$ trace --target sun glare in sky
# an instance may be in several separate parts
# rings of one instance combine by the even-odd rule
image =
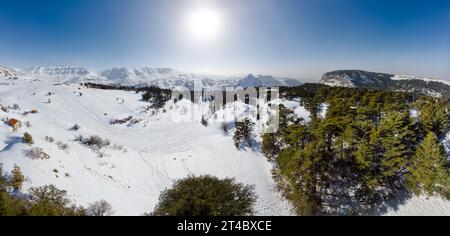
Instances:
[[[219,12],[213,9],[209,8],[198,9],[193,11],[188,15],[187,22],[187,28],[189,33],[194,39],[202,42],[211,41],[218,39],[223,29],[223,21],[222,17]]]

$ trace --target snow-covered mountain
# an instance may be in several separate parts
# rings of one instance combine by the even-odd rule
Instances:
[[[415,92],[438,97],[450,98],[450,81],[425,78],[410,76],[406,76],[391,74],[370,72],[359,70],[341,70],[325,73],[319,83],[331,86],[344,87],[352,87],[378,89],[385,89],[399,91]]]
[[[9,78],[15,77],[17,73],[16,71],[10,68],[3,66],[0,65],[0,77],[4,77]]]
[[[104,78],[100,76],[94,71],[83,67],[61,66],[55,67],[34,67],[21,70],[20,72],[26,76],[33,78],[47,81],[51,81],[59,83],[76,83],[83,82],[106,83],[111,83]]]
[[[241,79],[237,82],[236,86],[245,88],[250,87],[271,87],[292,86],[300,86],[300,81],[296,84],[293,83],[293,80],[285,80],[287,81],[271,76],[266,76],[262,75],[254,76],[253,74],[249,74],[249,75]]]
[[[56,67],[36,67],[20,70],[21,74],[31,78],[50,81],[58,83],[78,83],[87,82],[105,84],[113,84],[129,86],[156,86],[162,88],[168,88],[172,89],[180,87],[194,89],[194,82],[204,88],[222,90],[228,87],[238,87],[277,86],[299,86],[301,83],[297,80],[289,78],[277,78],[270,76],[264,76],[260,75],[256,76],[250,75],[245,77],[239,76],[224,76],[185,72],[169,68],[131,67],[116,67],[107,69],[102,71],[98,71],[82,67],[62,66]]]
[[[140,68],[132,67],[115,67],[103,71],[99,73],[105,79],[115,84],[134,86],[148,86],[153,85],[162,88],[172,88],[183,87],[193,89],[194,85],[194,81],[204,88],[220,89],[236,82],[239,77],[197,74],[179,71],[171,68],[154,68],[144,67]]]

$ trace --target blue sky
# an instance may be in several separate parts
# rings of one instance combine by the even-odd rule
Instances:
[[[74,65],[101,69],[114,66],[136,66],[169,67],[185,70],[225,74],[261,73],[315,80],[324,72],[337,69],[362,69],[374,71],[427,76],[450,79],[450,1],[446,0],[277,0],[39,0],[0,0],[0,64],[18,67],[61,65]],[[184,29],[188,14],[204,7],[212,9],[220,14],[223,24],[220,35],[214,42],[198,42]]]

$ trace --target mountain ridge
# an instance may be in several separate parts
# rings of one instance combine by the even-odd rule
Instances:
[[[450,98],[450,81],[401,75],[398,75],[386,73],[371,72],[362,70],[336,70],[324,74],[319,82],[321,84],[336,87],[346,87],[365,88],[383,90],[388,90],[409,92],[413,92],[436,97]]]
[[[59,83],[80,83],[85,82],[105,84],[113,84],[131,86],[156,86],[162,88],[172,88],[183,87],[193,89],[194,85],[194,81],[199,84],[204,88],[221,89],[228,87],[240,87],[279,86],[298,86],[302,84],[298,79],[275,77],[267,75],[260,75],[254,76],[252,73],[245,77],[239,76],[232,76],[212,75],[180,71],[172,68],[152,67],[114,67],[99,71],[77,66],[61,66],[37,67],[39,66],[18,70],[21,75],[43,80],[50,80]]]

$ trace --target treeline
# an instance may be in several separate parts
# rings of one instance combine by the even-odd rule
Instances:
[[[154,86],[144,86],[140,87],[136,86],[111,85],[98,84],[90,83],[85,83],[81,85],[83,85],[89,88],[99,89],[106,90],[118,90],[127,91],[144,92],[142,96],[142,101],[147,101],[152,103],[152,108],[162,108],[166,102],[170,100],[173,92],[169,89],[162,89],[158,87]]]
[[[187,99],[194,103],[198,102],[200,97],[207,101],[216,101],[219,108],[226,105],[227,102],[232,101],[236,101],[239,99],[243,102],[247,103],[254,102],[261,97],[261,88],[248,88],[231,92],[223,91],[209,91],[205,90],[197,91],[190,90],[182,91],[168,89],[164,89],[154,86],[127,86],[110,84],[110,85],[90,83],[84,83],[82,84],[88,88],[107,90],[118,90],[127,91],[144,92],[141,100],[153,103],[152,108],[162,108],[166,102],[173,98],[176,102],[182,99]],[[271,92],[269,87],[265,96],[269,101],[271,98]],[[254,89],[254,97],[250,97],[249,92],[250,89]]]
[[[21,193],[22,184],[25,179],[19,167],[15,166],[8,178],[5,177],[2,170],[2,166],[0,164],[0,216],[108,216],[113,214],[114,212],[111,205],[104,200],[97,201],[89,205],[87,208],[75,205],[68,197],[66,190],[61,190],[52,185],[48,185],[40,187],[34,187],[29,189],[29,194],[25,194]]]
[[[278,165],[274,175],[283,193],[293,204],[300,215],[355,215],[373,214],[375,210],[381,211],[400,193],[410,193],[418,195],[440,195],[445,198],[450,198],[450,166],[442,144],[439,140],[444,137],[449,128],[450,105],[447,101],[405,93],[346,88],[334,88],[318,85],[306,85],[296,88],[284,88],[281,95],[287,98],[302,97],[302,103],[311,113],[311,122],[296,119],[292,111],[284,107],[280,108],[280,128],[277,133],[264,134],[262,148],[265,155]],[[328,105],[326,117],[318,116],[324,102]],[[418,117],[412,116],[417,113]]]
[[[152,212],[143,214],[151,216],[242,216],[253,215],[255,212],[255,205],[257,198],[253,186],[240,183],[233,179],[229,178],[221,179],[207,175],[200,176],[191,176],[175,181],[172,187],[165,190],[160,194],[159,201]],[[25,178],[22,174],[19,167],[15,166],[8,177],[9,178],[5,178],[0,167],[0,216],[110,216],[114,214],[112,206],[105,200],[96,201],[87,207],[77,206],[68,198],[66,191],[58,189],[53,185],[48,185],[41,187],[30,188],[28,194],[24,194],[20,192]]]
[[[113,84],[106,85],[106,84],[85,83],[84,83],[80,84],[88,88],[98,89],[107,90],[117,90],[130,91],[143,92],[151,90],[152,91],[161,90],[166,92],[170,92],[170,90],[168,89],[162,89],[158,87],[154,86],[128,86]]]

